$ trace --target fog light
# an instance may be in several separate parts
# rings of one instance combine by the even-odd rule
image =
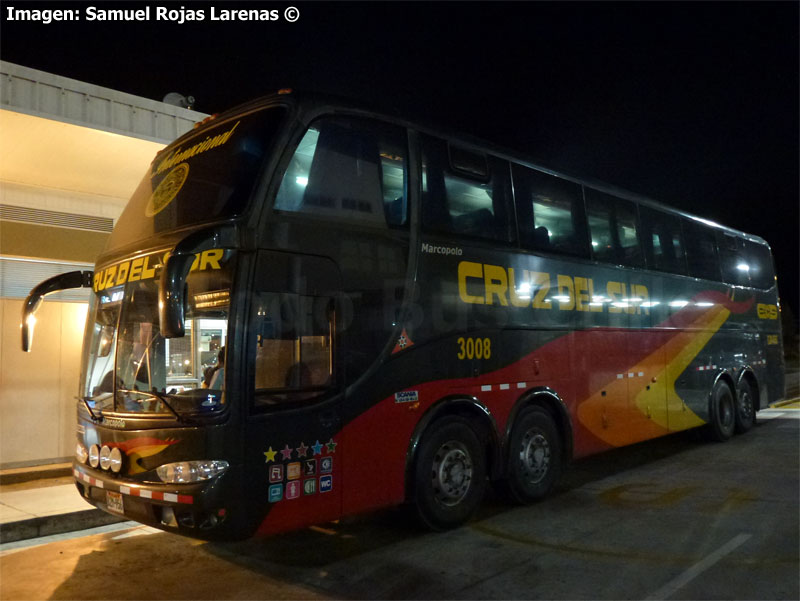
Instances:
[[[84,464],[87,462],[88,456],[88,452],[86,448],[82,443],[78,442],[76,445],[76,449],[75,454],[77,459],[79,463]]]
[[[89,452],[88,460],[91,467],[96,468],[98,467],[100,460],[100,450],[97,444],[95,444],[90,447]]]
[[[100,465],[101,469],[106,470],[110,469],[111,461],[110,457],[111,453],[111,449],[107,446],[104,445],[100,452]]]
[[[172,463],[163,465],[157,468],[156,472],[161,481],[168,483],[189,483],[208,480],[224,472],[229,466],[228,461],[216,460],[208,460],[204,461],[190,461]]]
[[[123,458],[121,450],[117,446],[111,450],[109,460],[110,458],[110,470],[115,474],[120,472],[122,468],[123,462]]]

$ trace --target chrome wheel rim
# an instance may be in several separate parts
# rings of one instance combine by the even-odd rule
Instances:
[[[548,473],[551,459],[551,448],[547,439],[537,430],[528,430],[525,434],[522,441],[519,452],[519,459],[524,480],[534,483],[538,483],[542,481]]]
[[[434,457],[432,468],[432,483],[435,499],[442,504],[448,506],[455,506],[465,498],[469,490],[473,475],[473,464],[468,449],[460,441],[448,441],[440,447]]]

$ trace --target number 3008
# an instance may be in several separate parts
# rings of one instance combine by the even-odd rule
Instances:
[[[491,356],[491,342],[490,338],[465,338],[461,337],[456,340],[459,348],[457,356],[458,360],[471,359],[489,359]]]

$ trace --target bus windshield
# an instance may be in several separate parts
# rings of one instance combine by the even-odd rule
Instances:
[[[96,291],[92,298],[85,346],[82,391],[83,398],[94,412],[197,414],[207,414],[221,411],[225,407],[224,378],[225,345],[227,341],[232,268],[231,251],[217,250],[204,252],[187,278],[188,289],[184,338],[165,339],[159,331],[158,300],[158,281],[156,277],[142,278]],[[116,269],[117,274],[130,273],[129,263],[122,262]],[[150,268],[154,274],[160,265]],[[145,267],[154,264],[143,261]]]
[[[120,248],[156,234],[187,226],[235,216],[244,211],[259,169],[268,153],[285,112],[283,108],[269,108],[217,122],[199,130],[191,137],[177,141],[160,153],[151,164],[120,217],[110,237],[109,248]]]

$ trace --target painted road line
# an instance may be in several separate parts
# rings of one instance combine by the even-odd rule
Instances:
[[[704,558],[692,566],[681,574],[647,597],[646,600],[664,600],[669,598],[673,594],[698,576],[710,568],[727,555],[751,538],[751,534],[743,533],[738,535],[714,552]]]

